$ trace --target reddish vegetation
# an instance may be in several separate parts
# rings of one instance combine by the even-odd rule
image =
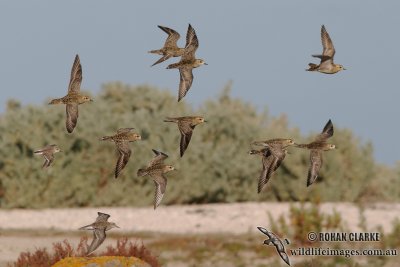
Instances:
[[[53,244],[53,250],[49,252],[44,248],[40,248],[33,252],[22,252],[16,262],[8,265],[10,267],[49,267],[62,259],[69,257],[80,257],[85,256],[88,238],[86,237],[82,237],[76,249],[74,249],[70,243],[66,240],[59,242]],[[108,246],[105,252],[98,254],[93,253],[90,257],[103,256],[115,256],[136,257],[148,263],[153,267],[159,267],[160,265],[156,257],[151,254],[151,253],[143,244],[139,245],[125,238],[117,240],[116,247]]]

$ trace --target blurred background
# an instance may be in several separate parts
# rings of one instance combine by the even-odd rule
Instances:
[[[134,212],[143,209],[151,209],[155,187],[149,178],[137,177],[136,172],[153,157],[152,148],[166,152],[170,156],[166,161],[179,170],[170,174],[167,192],[160,208],[187,207],[200,215],[217,203],[236,212],[246,206],[234,206],[236,202],[251,202],[263,209],[264,227],[276,226],[276,232],[286,235],[287,218],[295,229],[372,229],[368,219],[378,217],[372,212],[364,215],[364,209],[383,210],[373,205],[384,202],[391,220],[399,217],[397,204],[400,198],[400,144],[397,140],[400,128],[395,122],[400,111],[396,74],[400,38],[395,33],[400,22],[398,15],[400,3],[394,0],[381,3],[374,1],[337,1],[328,3],[319,1],[254,1],[250,3],[232,3],[228,1],[189,3],[178,1],[161,2],[103,1],[34,1],[1,1],[0,6],[1,43],[0,116],[0,206],[3,212],[0,235],[15,241],[18,229],[7,212],[19,212],[28,221],[38,214],[25,217],[24,211],[47,209],[89,209],[88,220],[94,219],[98,207],[123,207]],[[254,232],[254,227],[243,223],[244,230],[232,243],[238,244],[252,238],[248,247],[216,245],[229,258],[246,259],[242,261],[216,260],[214,264],[202,247],[194,247],[182,258],[169,257],[160,252],[166,247],[152,244],[154,232],[164,232],[165,244],[179,244],[196,240],[222,240],[190,229],[178,233],[193,235],[192,239],[172,238],[158,226],[140,229],[127,227],[126,237],[139,235],[159,258],[162,265],[185,266],[249,266],[253,258],[240,255],[240,251],[260,251],[255,254],[261,267],[276,259],[275,252],[261,246],[263,237]],[[306,183],[309,153],[304,150],[292,149],[261,195],[256,193],[257,181],[261,168],[261,159],[248,155],[250,141],[281,137],[292,138],[299,143],[312,141],[328,120],[332,119],[336,134],[329,140],[339,148],[324,154],[324,163],[316,183],[307,189]],[[171,27],[182,35],[178,45],[183,47],[188,22],[196,29],[200,44],[196,55],[210,64],[194,70],[194,82],[184,101],[176,104],[180,73],[176,70],[164,70],[168,63],[179,61],[176,57],[165,63],[150,67],[159,57],[146,51],[161,48],[167,36],[156,25]],[[47,105],[48,100],[66,95],[71,67],[76,53],[80,55],[83,71],[82,90],[94,98],[94,102],[80,106],[78,125],[71,135],[65,131],[65,107]],[[134,153],[119,179],[113,178],[116,155],[114,143],[98,141],[101,136],[113,134],[120,127],[134,127],[142,136],[142,140],[130,145]],[[336,48],[335,62],[344,65],[347,70],[333,75],[305,72],[308,62],[318,62],[310,55],[321,53],[320,28],[323,23],[326,27]],[[166,116],[204,115],[209,122],[197,127],[184,157],[179,159],[179,132],[176,125],[162,122]],[[310,202],[316,211],[325,203],[349,202],[356,208],[355,225],[346,227],[345,208],[336,211],[338,217],[322,219],[313,212],[295,212],[303,202]],[[35,150],[53,142],[62,149],[51,168],[42,171],[42,158],[32,154]],[[57,224],[49,230],[45,220],[42,224],[20,226],[27,231],[24,238],[33,239],[30,230],[40,228],[55,240],[64,240],[66,234],[57,232]],[[396,235],[400,224],[388,220],[388,216],[375,219],[373,226],[392,225],[381,230]],[[348,260],[342,262],[343,266],[390,266],[391,262],[385,258],[380,263]],[[275,207],[269,212],[269,202],[281,202],[287,209],[278,223]],[[337,259],[333,258],[314,263],[297,259],[295,266],[326,266]],[[87,222],[82,220],[59,228],[68,233]],[[14,249],[1,248],[15,258],[22,248],[16,245]],[[298,223],[326,219],[328,223],[320,225]],[[124,212],[117,210],[112,216],[116,222]],[[149,216],[155,220],[169,220],[155,213]],[[387,239],[382,247],[399,246]],[[298,214],[306,214],[310,218],[294,219]],[[201,265],[188,265],[189,257]],[[44,239],[43,246],[52,246],[48,239]]]

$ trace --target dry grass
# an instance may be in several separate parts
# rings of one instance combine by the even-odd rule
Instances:
[[[74,249],[67,239],[62,242],[53,243],[53,248],[50,252],[43,248],[39,248],[32,252],[22,252],[16,262],[8,265],[10,267],[49,267],[61,260],[70,257],[81,257],[85,256],[86,252],[88,237],[82,237],[76,249]],[[129,241],[126,237],[118,240],[116,246],[108,246],[105,252],[98,254],[93,253],[88,257],[105,256],[114,256],[135,257],[140,259],[154,267],[159,267],[160,265],[156,257],[152,255],[150,251],[142,244],[139,245],[135,242]]]

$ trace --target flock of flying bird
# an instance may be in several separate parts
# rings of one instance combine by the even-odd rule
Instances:
[[[333,149],[335,145],[327,143],[327,139],[331,137],[334,131],[332,122],[329,120],[322,131],[313,142],[306,144],[297,144],[291,139],[280,138],[263,141],[254,141],[251,145],[260,146],[264,148],[251,150],[248,154],[261,155],[263,168],[258,183],[258,193],[260,193],[286,156],[288,147],[293,146],[310,150],[310,165],[308,173],[307,186],[311,185],[316,179],[322,164],[322,152]],[[157,26],[169,35],[161,49],[148,51],[151,53],[163,56],[151,66],[159,64],[173,57],[181,57],[179,62],[168,65],[167,69],[177,68],[180,73],[180,78],[178,98],[178,102],[185,96],[192,85],[193,79],[193,69],[203,65],[207,65],[203,59],[197,59],[194,54],[199,46],[199,42],[194,28],[189,24],[186,36],[186,44],[184,48],[178,47],[177,42],[180,37],[179,33],[172,29],[162,26]],[[76,56],[72,67],[68,93],[64,97],[51,100],[49,104],[66,104],[66,130],[71,134],[76,127],[79,114],[78,105],[93,101],[90,97],[79,93],[82,80],[82,68],[78,54]],[[164,164],[164,160],[169,156],[165,153],[152,149],[155,155],[146,167],[137,170],[137,176],[151,176],[155,185],[154,210],[158,207],[166,191],[167,181],[165,173],[174,170],[174,166]],[[128,162],[132,152],[129,146],[130,142],[141,140],[141,136],[134,132],[134,128],[119,128],[115,135],[102,137],[101,140],[109,140],[114,142],[119,154],[115,169],[115,178],[117,178]],[[312,55],[320,59],[320,64],[309,63],[309,71],[317,71],[322,73],[331,74],[344,70],[343,66],[333,62],[335,51],[333,44],[324,26],[321,27],[321,39],[323,47],[322,55]],[[168,117],[163,121],[176,123],[181,134],[180,145],[180,156],[182,157],[188,147],[194,128],[207,121],[201,116],[185,116],[181,117]],[[111,215],[99,212],[95,222],[79,229],[81,230],[94,230],[94,238],[87,251],[87,256],[98,248],[106,238],[106,231],[119,226],[107,220]],[[49,167],[54,160],[54,154],[62,150],[56,145],[52,144],[33,152],[43,156],[45,160],[43,168]]]

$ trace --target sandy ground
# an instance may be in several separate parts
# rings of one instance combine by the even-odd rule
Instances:
[[[74,231],[78,233],[77,229],[94,221],[97,215],[97,210],[111,215],[110,221],[116,222],[121,228],[112,231],[133,235],[138,232],[157,232],[179,234],[185,234],[230,233],[235,234],[252,233],[257,232],[257,226],[263,226],[268,228],[269,223],[268,212],[276,219],[281,215],[287,216],[290,207],[289,203],[236,203],[234,204],[222,204],[179,206],[160,206],[155,212],[151,207],[141,208],[106,208],[47,209],[39,210],[0,210],[0,266],[4,266],[5,262],[15,260],[21,251],[31,250],[38,247],[48,247],[54,242],[58,242],[67,238],[74,244],[78,243],[79,235],[63,236],[67,232]],[[400,204],[382,204],[371,205],[365,208],[364,215],[369,229],[374,229],[378,226],[382,227],[384,232],[392,231],[392,223],[396,218],[400,220]],[[358,226],[360,222],[360,209],[352,203],[325,203],[320,206],[322,212],[331,213],[335,210],[340,213],[350,231],[360,231]],[[52,231],[52,235],[41,235],[40,232]],[[112,240],[105,240],[110,242],[111,245]]]

